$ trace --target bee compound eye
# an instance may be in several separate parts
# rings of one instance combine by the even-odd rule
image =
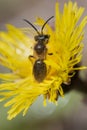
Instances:
[[[35,41],[38,41],[38,36],[36,36],[34,37]]]

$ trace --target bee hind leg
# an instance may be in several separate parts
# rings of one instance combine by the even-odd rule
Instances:
[[[35,59],[36,58],[32,55],[29,55],[28,58],[31,62],[33,65],[33,63]]]

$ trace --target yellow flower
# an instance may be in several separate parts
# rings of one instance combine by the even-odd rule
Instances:
[[[75,73],[76,70],[84,69],[87,67],[75,67],[75,65],[79,63],[81,61],[82,55],[83,44],[84,32],[83,30],[87,22],[87,16],[83,18],[84,19],[80,22],[79,20],[84,10],[82,7],[78,8],[76,3],[69,2],[67,5],[65,2],[63,13],[60,13],[58,5],[58,3],[56,3],[55,12],[55,27],[54,31],[47,23],[44,29],[44,33],[50,35],[49,42],[46,46],[47,46],[47,50],[46,59],[44,62],[46,64],[47,68],[47,74],[44,80],[40,83],[35,80],[34,75],[32,72],[33,68],[33,65],[36,59],[32,62],[29,58],[29,55],[33,55],[33,48],[35,44],[35,43],[34,39],[30,37],[20,29],[17,28],[11,25],[7,25],[7,32],[0,32],[0,64],[10,69],[12,71],[8,73],[0,73],[0,77],[2,81],[0,85],[0,101],[7,100],[7,101],[4,106],[6,107],[11,106],[10,110],[8,112],[8,119],[10,120],[13,118],[22,111],[23,111],[23,115],[25,115],[28,109],[36,99],[38,96],[43,95],[44,97],[44,105],[46,105],[46,99],[47,99],[52,102],[56,103],[57,101],[58,95],[59,95],[63,96],[62,83],[66,83],[67,84],[69,83],[71,78]],[[34,23],[41,27],[45,22],[42,18],[37,18],[36,23]],[[53,55],[48,55],[49,53]]]

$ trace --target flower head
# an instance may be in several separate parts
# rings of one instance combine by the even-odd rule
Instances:
[[[62,14],[59,10],[58,3],[56,3],[55,14],[55,27],[54,31],[47,23],[44,30],[44,34],[46,34],[50,35],[49,41],[47,45],[46,44],[47,48],[46,59],[44,59],[44,63],[46,64],[47,68],[47,74],[45,78],[42,82],[39,83],[39,82],[35,80],[34,75],[32,71],[33,70],[33,66],[37,58],[35,58],[32,60],[28,57],[33,54],[35,43],[34,39],[30,37],[20,29],[17,28],[11,25],[7,25],[7,32],[0,32],[0,64],[10,69],[12,71],[8,73],[0,73],[0,78],[2,79],[2,83],[0,85],[0,101],[7,100],[6,104],[5,102],[5,107],[11,106],[10,110],[8,112],[8,118],[9,120],[13,118],[22,111],[23,111],[23,115],[25,115],[28,109],[36,99],[38,96],[43,95],[44,97],[44,104],[46,104],[46,99],[47,99],[52,102],[56,103],[57,101],[58,95],[64,96],[63,95],[62,83],[69,83],[76,70],[84,69],[87,67],[75,67],[75,65],[79,63],[81,61],[83,44],[84,32],[83,30],[87,22],[87,17],[84,17],[82,21],[80,22],[79,20],[84,10],[82,7],[78,8],[76,3],[69,2],[68,4],[65,3],[63,12]],[[41,18],[37,18],[36,23],[39,27],[43,25],[45,21]]]

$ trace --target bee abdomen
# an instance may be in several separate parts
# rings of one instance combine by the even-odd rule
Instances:
[[[47,72],[47,68],[45,62],[44,64],[43,60],[39,59],[35,61],[33,68],[33,73],[35,78],[38,82],[42,82],[46,76]]]

